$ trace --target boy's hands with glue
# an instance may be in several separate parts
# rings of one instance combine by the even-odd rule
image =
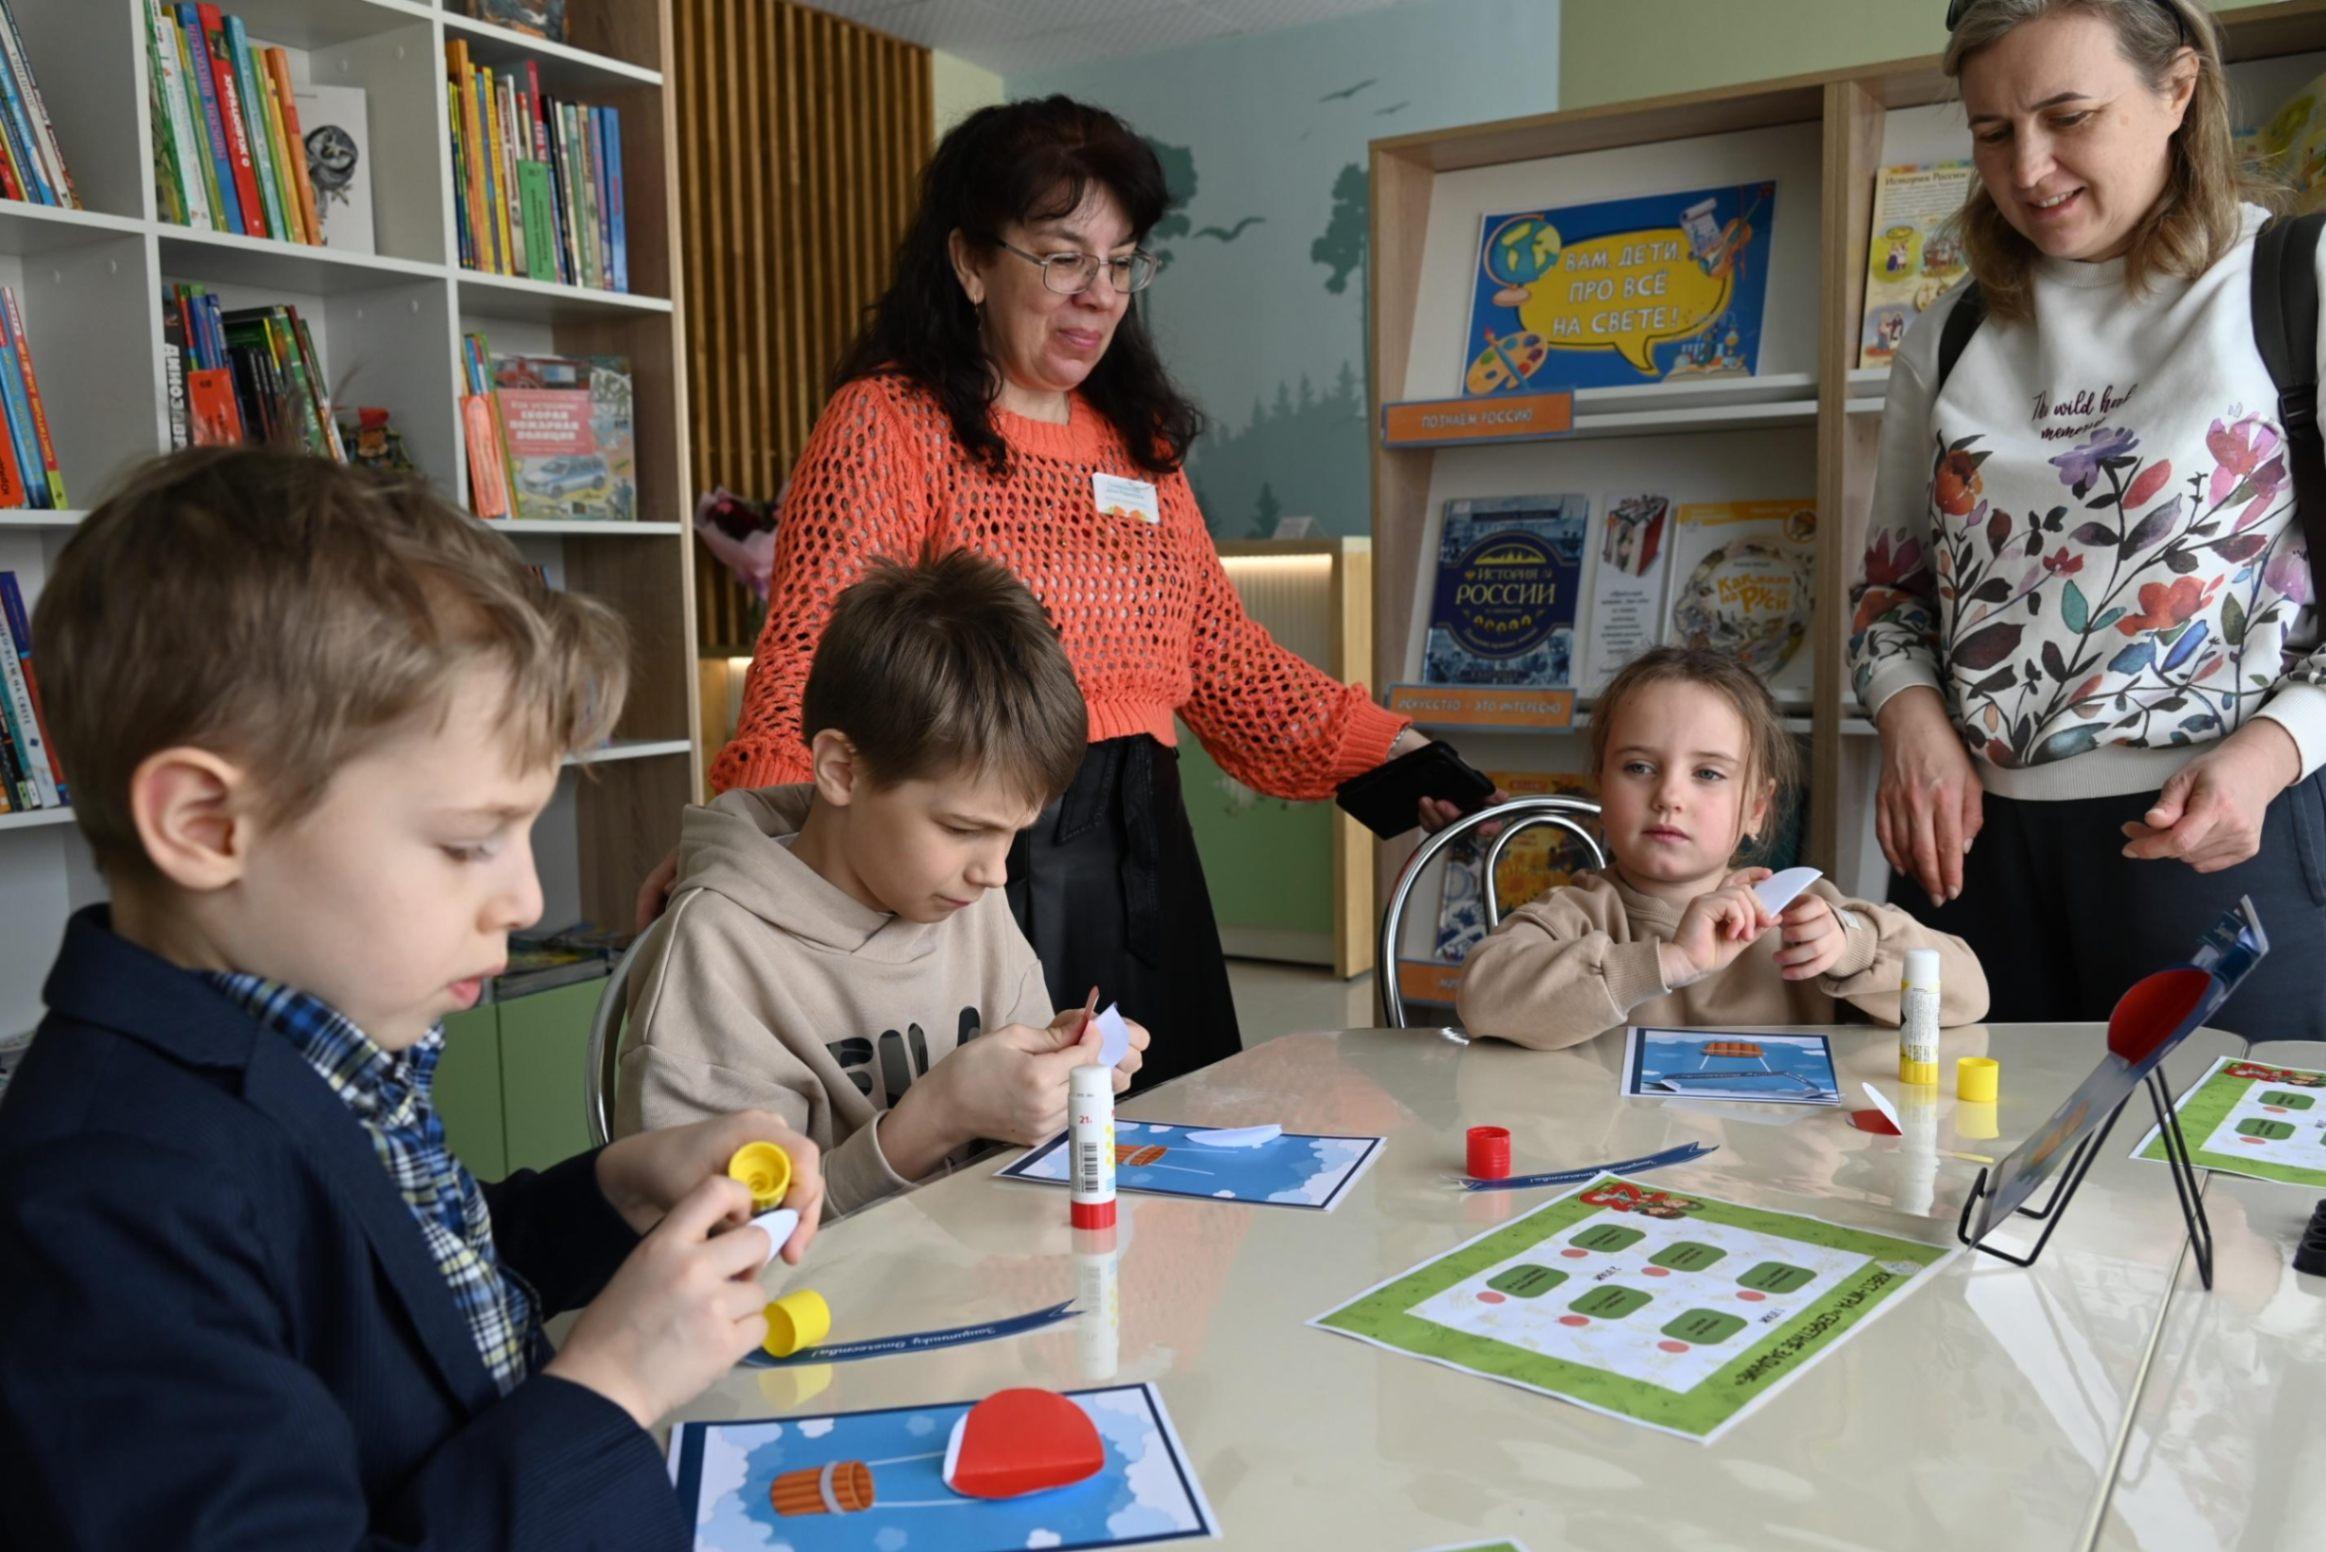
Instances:
[[[1098,1062],[1102,1038],[1095,1024],[1075,1039],[1078,1011],[1064,1027],[1009,1025],[981,1034],[937,1062],[879,1120],[878,1143],[891,1168],[908,1180],[919,1180],[960,1147],[981,1138],[1030,1146],[1050,1139],[1066,1127],[1072,1069]]]
[[[1742,952],[1778,922],[1751,888],[1771,873],[1766,868],[1746,868],[1729,874],[1718,886],[1688,903],[1672,939],[1658,945],[1659,962],[1666,988],[1675,991],[1726,969]]]

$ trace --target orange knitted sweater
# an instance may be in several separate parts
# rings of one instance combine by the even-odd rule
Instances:
[[[997,479],[967,456],[935,398],[900,377],[882,376],[849,383],[830,400],[795,471],[779,518],[769,611],[747,679],[738,732],[712,766],[715,790],[808,780],[810,766],[799,719],[806,676],[835,598],[877,557],[913,560],[932,541],[937,549],[968,548],[994,559],[1026,583],[1055,621],[1088,707],[1091,741],[1142,733],[1175,744],[1174,712],[1185,719],[1224,769],[1259,792],[1290,800],[1328,797],[1339,782],[1381,763],[1405,722],[1280,646],[1248,615],[1221,565],[1183,472],[1156,479],[1161,521],[1099,513],[1094,498],[1094,472],[1148,480],[1106,420],[1077,396],[1064,426],[993,412],[1011,452],[1009,475]]]

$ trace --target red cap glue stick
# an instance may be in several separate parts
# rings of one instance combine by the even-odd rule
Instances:
[[[1101,1229],[1116,1223],[1115,1150],[1112,1071],[1102,1066],[1088,1065],[1073,1069],[1070,1076],[1070,1223],[1076,1229]]]

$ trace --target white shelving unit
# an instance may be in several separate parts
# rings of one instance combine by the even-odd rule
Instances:
[[[667,0],[569,0],[569,44],[550,44],[467,18],[452,0],[236,0],[223,8],[243,19],[254,41],[289,50],[294,80],[361,87],[367,94],[376,254],[364,255],[190,229],[158,218],[147,110],[145,0],[11,0],[84,211],[0,201],[0,279],[18,292],[70,499],[92,505],[120,473],[169,446],[161,347],[161,291],[173,281],[206,285],[230,307],[288,302],[308,321],[339,407],[384,406],[422,473],[465,505],[467,487],[458,409],[460,336],[486,332],[496,353],[613,354],[630,359],[636,395],[638,522],[496,523],[557,584],[605,598],[630,622],[635,651],[631,704],[610,745],[573,758],[535,837],[551,926],[582,917],[623,924],[636,883],[675,839],[679,810],[700,791],[686,431],[676,237],[675,121],[664,88],[671,25]],[[476,62],[496,68],[533,58],[549,93],[621,110],[631,294],[470,273],[458,264],[443,67],[446,38],[465,39]],[[0,815],[0,1032],[27,1028],[39,1018],[39,987],[67,916],[106,892],[66,811]],[[16,571],[31,604],[84,510],[0,512],[0,569]]]

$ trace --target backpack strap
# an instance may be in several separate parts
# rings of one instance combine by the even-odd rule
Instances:
[[[2316,255],[2326,211],[2288,219],[2272,219],[2257,236],[2251,282],[2251,305],[2255,343],[2279,392],[2278,419],[2288,441],[2288,467],[2296,508],[2312,569],[2314,598],[2326,601],[2326,436],[2319,427],[2317,346],[2320,310]]]
[[[1983,294],[1977,280],[1966,281],[1942,328],[1936,376],[1932,391],[1934,400],[1943,387],[1972,336],[1984,321],[1986,310]]]

